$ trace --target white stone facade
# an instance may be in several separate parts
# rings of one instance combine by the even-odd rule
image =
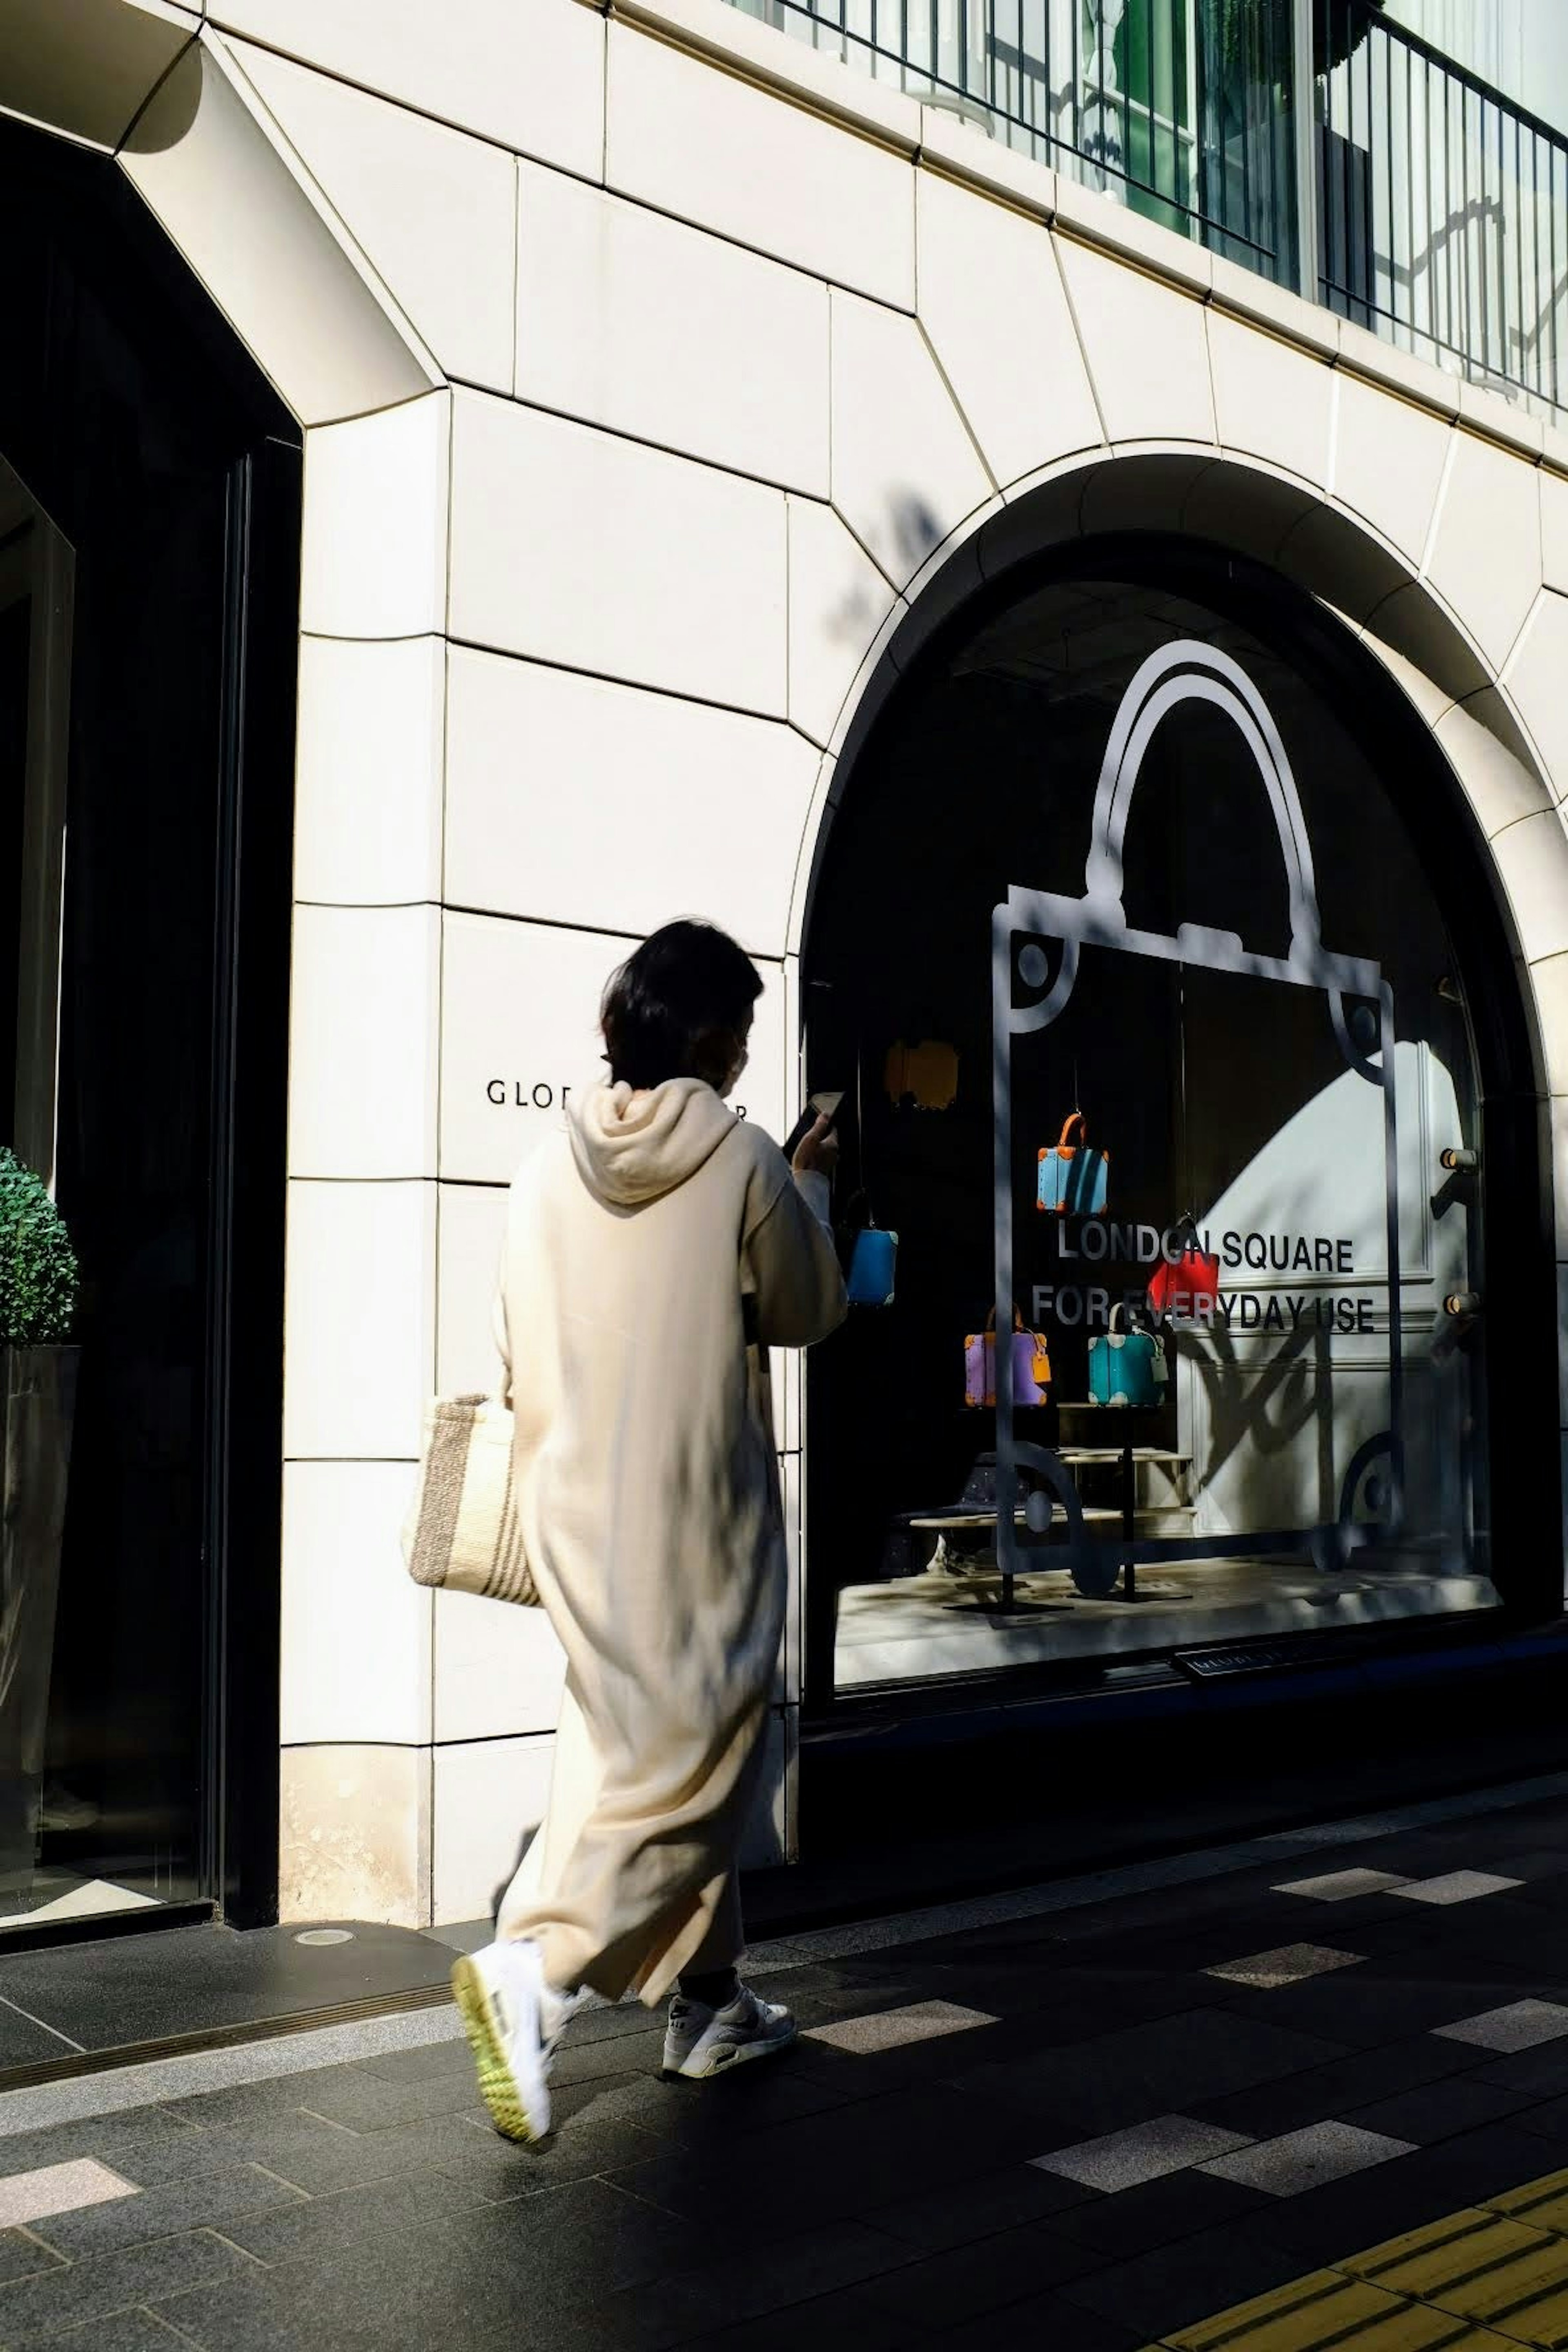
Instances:
[[[483,1911],[545,1792],[561,1664],[543,1621],[408,1587],[396,1551],[425,1397],[489,1379],[488,1310],[505,1178],[593,1059],[596,992],[628,942],[676,912],[703,911],[734,930],[767,972],[746,1108],[777,1130],[795,1105],[795,962],[845,732],[886,649],[964,593],[1022,530],[1039,541],[1124,525],[1192,530],[1270,562],[1324,598],[1387,664],[1447,753],[1493,849],[1535,1015],[1556,1144],[1560,1292],[1568,1298],[1568,436],[710,0],[92,0],[61,24],[40,0],[10,0],[27,62],[0,66],[0,102],[111,150],[305,428],[283,1526],[283,1913],[423,1922]],[[755,1853],[788,1853],[801,1652],[798,1590],[776,1706],[771,1800]],[[779,1434],[798,1512],[800,1412],[790,1393]]]

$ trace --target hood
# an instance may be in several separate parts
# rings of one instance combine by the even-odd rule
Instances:
[[[738,1121],[711,1087],[694,1077],[682,1076],[634,1097],[630,1086],[600,1081],[570,1101],[566,1118],[576,1164],[590,1190],[604,1202],[620,1208],[643,1204],[672,1191],[702,1166]]]

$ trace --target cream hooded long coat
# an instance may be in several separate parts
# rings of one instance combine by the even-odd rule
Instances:
[[[732,1860],[754,1784],[786,1601],[786,1557],[765,1366],[768,1346],[804,1346],[826,1335],[845,1315],[844,1283],[826,1225],[823,1180],[795,1180],[777,1146],[699,1080],[681,1078],[643,1095],[601,1083],[575,1100],[563,1132],[528,1160],[512,1186],[496,1325],[515,1414],[517,1495],[528,1552],[546,1610],[566,1652],[567,1682],[549,1819],[500,1913],[500,1933],[537,1937],[551,1982],[658,2000],[683,1968],[736,1957],[712,1950],[733,1903]]]

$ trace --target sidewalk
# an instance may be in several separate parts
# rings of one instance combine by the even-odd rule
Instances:
[[[1280,2287],[1280,2303],[1217,2332],[1258,2347],[1368,2341],[1489,2352],[1568,2337],[1568,2199],[1508,2194],[1568,2166],[1568,1775],[1560,1780],[1274,1838],[920,1916],[803,1937],[757,1952],[758,1982],[795,2008],[805,2035],[789,2057],[703,2088],[658,2081],[659,2023],[633,2008],[579,2020],[557,2065],[557,2132],[542,2149],[512,2150],[489,2131],[449,2009],[337,2030],[361,2053],[326,2064],[313,2035],[0,2097],[0,2346],[79,2342],[98,2352],[260,2352],[560,2347],[631,2352],[696,2344],[721,2352],[1037,2346],[1057,2352],[1133,2352]],[[1359,2263],[1360,2251],[1442,2220],[1422,2246]],[[1206,2352],[1217,2331],[1199,2331],[1178,2352]]]

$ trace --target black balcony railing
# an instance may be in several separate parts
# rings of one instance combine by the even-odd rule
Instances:
[[[1291,0],[735,0],[746,11],[877,79],[971,120],[1011,145],[1269,276],[1294,283],[1296,269],[1294,144],[1291,125]]]
[[[1263,275],[1310,292],[1345,317],[1512,397],[1568,406],[1562,355],[1568,340],[1568,141],[1387,19],[1381,0],[1311,0],[1311,91],[1305,102],[1297,67],[1294,0],[734,0],[739,7],[860,72],[973,121],[992,135]],[[1300,236],[1300,200],[1310,189],[1312,215]]]
[[[1560,406],[1568,401],[1563,361],[1568,336],[1568,140],[1371,8],[1365,0],[1316,0],[1319,35],[1343,61],[1319,77],[1318,193],[1321,297],[1330,307],[1419,353],[1514,396],[1521,393]]]

